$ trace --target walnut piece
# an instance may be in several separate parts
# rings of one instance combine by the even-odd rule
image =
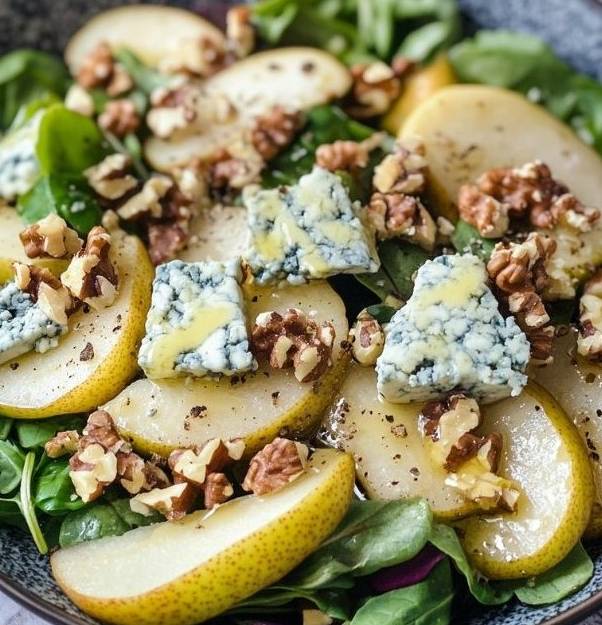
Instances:
[[[530,340],[532,359],[539,364],[551,363],[554,331],[541,296],[548,282],[546,263],[554,253],[556,246],[555,240],[539,233],[531,233],[523,243],[497,243],[487,265],[488,274],[495,284],[499,298],[506,302],[509,310],[515,317],[518,324]]]
[[[249,55],[253,50],[255,46],[255,31],[251,21],[251,11],[249,7],[241,5],[230,8],[226,15],[226,25],[227,47],[238,59],[243,58]]]
[[[583,293],[580,302],[579,334],[577,340],[578,353],[590,360],[594,361],[598,361],[602,360],[602,270],[600,270],[585,284]]]
[[[424,145],[418,141],[406,140],[403,144],[397,143],[393,152],[387,155],[375,169],[373,177],[373,186],[381,193],[393,193],[418,194],[424,191],[426,183],[427,163]]]
[[[82,241],[74,230],[70,228],[64,220],[54,213],[50,213],[48,216],[29,226],[19,234],[26,254],[29,258],[70,258],[82,248]]]
[[[492,196],[484,193],[475,185],[462,185],[459,191],[458,202],[458,209],[461,218],[476,228],[484,238],[500,238],[505,234],[509,226],[508,205],[499,201]]]
[[[120,153],[116,153],[106,157],[99,163],[85,170],[84,174],[91,187],[95,190],[97,194],[106,199],[115,200],[120,198],[136,187],[138,183],[135,177],[128,173],[131,166],[131,157]]]
[[[212,189],[233,189],[237,190],[259,181],[261,172],[265,164],[264,159],[250,142],[242,140],[230,144],[227,149],[221,150],[214,155],[209,165],[208,171],[209,183]]]
[[[208,475],[204,487],[204,507],[207,509],[211,509],[218,505],[225,503],[227,501],[233,496],[234,492],[233,486],[225,474],[216,472]]]
[[[118,99],[107,102],[104,110],[98,118],[98,123],[102,129],[118,137],[123,137],[136,131],[140,125],[140,117],[133,102],[128,99]]]
[[[332,352],[335,336],[334,326],[329,321],[319,325],[298,309],[289,309],[282,315],[275,311],[265,312],[257,317],[252,333],[252,350],[258,359],[268,360],[272,367],[278,369],[293,368],[295,377],[302,383],[311,382],[320,378],[332,364]]]
[[[111,236],[100,226],[95,226],[89,233],[84,247],[74,256],[65,272],[61,276],[61,281],[74,297],[98,310],[110,306],[117,298],[118,275],[109,255],[111,246]]]
[[[304,445],[285,438],[276,438],[255,455],[251,460],[248,471],[243,482],[243,489],[258,495],[264,495],[279,490],[298,477],[304,472],[309,452],[308,448]]]
[[[117,209],[117,213],[123,220],[133,220],[148,215],[152,217],[159,218],[163,215],[163,208],[161,201],[174,186],[173,180],[167,176],[161,175],[154,175],[145,182],[141,190],[130,198]]]
[[[170,521],[175,521],[184,517],[187,513],[191,511],[200,494],[200,490],[186,482],[181,482],[165,488],[157,488],[145,493],[141,493],[137,495],[130,500],[130,507],[132,511],[143,515],[148,516],[151,510],[155,510],[162,514]]]
[[[109,96],[115,97],[129,91],[134,86],[133,81],[125,69],[121,64],[115,62],[109,45],[105,42],[101,42],[85,57],[78,72],[76,79],[78,84],[85,89],[100,88],[105,88]]]
[[[379,322],[375,319],[364,309],[358,316],[357,321],[351,329],[349,335],[349,339],[352,346],[352,353],[355,360],[362,366],[373,366],[383,350],[384,346],[384,332]]]
[[[193,38],[180,38],[177,45],[171,47],[168,54],[164,55],[160,61],[158,69],[163,73],[172,74],[182,74],[191,76],[208,77],[219,71],[235,60],[234,55],[228,53],[221,42],[209,37]]]
[[[82,439],[80,439],[80,450],[70,458],[70,477],[78,496],[86,503],[96,500],[103,494],[107,487],[113,483],[117,476],[117,458],[114,452],[108,451],[101,445],[97,443],[90,443],[82,447]]]
[[[54,459],[67,455],[73,455],[77,450],[80,436],[76,430],[58,432],[53,438],[52,438],[45,443],[44,448],[48,457]]]
[[[103,410],[97,410],[89,415],[86,425],[83,430],[83,438],[79,444],[84,447],[88,444],[93,443],[100,444],[104,449],[116,453],[129,453],[131,450],[131,446],[121,438],[109,413]]]
[[[256,118],[254,125],[251,132],[251,140],[255,149],[261,156],[266,161],[270,160],[292,141],[301,124],[301,116],[299,112],[295,111],[293,112],[285,110],[282,106],[274,106],[269,112]]]
[[[429,251],[434,248],[437,235],[437,227],[430,214],[419,198],[401,193],[387,193],[375,192],[371,197],[367,210],[367,217],[375,231],[377,236],[381,240],[398,237],[403,237]]]
[[[63,286],[58,278],[47,269],[14,262],[15,282],[18,288],[29,294],[33,302],[37,303],[40,308],[46,315],[50,319],[61,325],[68,325],[68,316],[74,309],[74,303],[68,290]]]

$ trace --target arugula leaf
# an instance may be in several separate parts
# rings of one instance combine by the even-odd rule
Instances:
[[[138,88],[149,96],[155,89],[169,85],[171,79],[167,76],[147,66],[130,50],[123,48],[116,51],[114,55],[116,59],[120,62],[131,77]]]
[[[25,459],[25,455],[12,441],[2,440],[0,443],[0,494],[4,495],[13,492],[19,485],[21,481]]]
[[[43,52],[27,49],[22,49],[11,52],[0,58],[0,131],[6,130],[10,126],[22,107],[33,100],[54,95],[62,98],[66,92],[70,79],[68,72],[60,60]]]
[[[43,116],[40,125],[36,148],[36,152],[42,175],[62,174],[81,175],[84,170],[100,161],[106,154],[102,134],[93,120],[89,118],[69,110],[60,103],[49,108]]]
[[[34,489],[34,503],[37,508],[50,515],[62,515],[67,512],[80,509],[85,505],[83,501],[76,493],[71,480],[69,462],[65,459],[57,459],[46,463],[37,471]]]
[[[99,224],[102,218],[102,211],[97,199],[84,179],[77,175],[56,173],[39,178],[33,188],[18,199],[17,210],[28,224],[35,222],[51,213],[56,213],[81,234],[87,234],[95,225]]]
[[[437,565],[425,580],[415,585],[395,590],[370,598],[359,609],[349,625],[447,625],[451,618],[451,606],[454,595],[453,583],[449,561],[445,560]]]
[[[479,257],[486,262],[491,255],[496,244],[495,240],[482,237],[475,227],[461,219],[455,224],[455,228],[450,240],[458,253],[470,253]]]
[[[368,306],[366,310],[369,314],[381,324],[388,323],[397,311],[397,309],[391,306],[388,306],[384,304],[375,304],[377,305]]]

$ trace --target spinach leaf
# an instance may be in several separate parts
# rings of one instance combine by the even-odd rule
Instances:
[[[357,274],[354,275],[355,279],[372,292],[383,301],[389,296],[399,297],[399,293],[396,286],[385,272],[382,266],[378,271],[373,273]]]
[[[0,417],[0,441],[5,441],[9,436],[12,429],[13,424],[13,420],[7,417]]]
[[[60,104],[60,99],[54,94],[49,93],[41,97],[25,104],[20,107],[8,131],[12,132],[20,128],[24,125],[40,111],[56,104]]]
[[[446,625],[450,622],[451,614],[451,605],[454,595],[453,583],[449,561],[445,560],[437,565],[429,576],[423,581],[415,585],[395,590],[370,598],[359,609],[351,621],[350,625]]]
[[[66,417],[57,417],[36,421],[17,421],[14,426],[19,444],[23,449],[31,449],[43,447],[46,442],[56,435],[57,432],[67,430],[76,430],[81,431],[85,421],[83,417],[69,415]]]
[[[482,237],[476,228],[470,224],[460,219],[455,225],[454,231],[451,237],[451,242],[458,253],[470,253],[476,255],[486,262],[489,258],[496,244],[495,240]]]
[[[18,494],[11,498],[4,498],[0,499],[0,523],[17,527],[26,531],[29,530],[21,511],[19,498]]]
[[[366,310],[369,314],[381,324],[388,323],[397,311],[394,307],[383,304],[378,304],[376,305],[368,306]]]
[[[58,103],[48,109],[41,120],[36,148],[36,152],[42,174],[46,175],[61,174],[81,175],[85,169],[99,162],[106,153],[101,132],[93,120],[70,110]]]
[[[18,199],[17,209],[27,223],[35,222],[51,213],[56,213],[81,234],[87,234],[91,228],[100,223],[102,217],[102,213],[99,203],[85,180],[77,175],[57,173],[41,177],[30,191]]]
[[[38,521],[31,492],[36,460],[36,456],[35,452],[29,452],[25,457],[19,495],[19,505],[24,518],[34,541],[40,553],[44,555],[48,552],[48,547]]]
[[[408,300],[412,293],[414,284],[414,273],[430,258],[430,254],[421,248],[411,243],[398,239],[383,241],[379,246],[378,251],[383,270],[395,287],[396,293],[404,300]]]
[[[0,494],[6,495],[12,492],[19,486],[22,477],[25,459],[25,455],[12,441],[2,440],[0,443]]]
[[[6,130],[10,126],[22,107],[33,100],[53,94],[61,98],[65,93],[70,80],[68,72],[60,60],[43,52],[27,49],[13,51],[0,58],[0,131]]]
[[[85,504],[76,494],[69,474],[70,470],[68,459],[58,459],[46,462],[36,473],[34,488],[34,503],[37,508],[50,515],[63,515],[68,512],[82,508]]]
[[[558,564],[550,570],[534,579],[523,582],[521,586],[515,589],[515,594],[521,602],[530,605],[542,605],[556,603],[577,590],[587,583],[592,576],[594,568],[592,560],[581,544],[579,542],[568,555]]]
[[[162,521],[163,517],[157,512],[147,516],[142,515],[132,512],[130,508],[129,499],[109,502],[96,503],[70,513],[64,519],[61,526],[59,538],[60,546],[64,547],[109,536],[117,536],[137,527],[146,526]]]
[[[136,86],[145,94],[150,95],[155,89],[169,85],[170,78],[145,65],[132,51],[123,48],[115,52],[115,57],[124,67],[133,80]]]

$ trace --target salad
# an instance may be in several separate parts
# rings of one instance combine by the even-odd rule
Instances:
[[[100,621],[121,625],[267,624],[444,625],[480,606],[554,604],[586,584],[594,570],[586,545],[602,537],[602,368],[602,204],[602,84],[575,72],[535,37],[504,31],[482,31],[466,37],[455,1],[263,0],[244,7],[210,3],[204,15],[166,6],[126,6],[98,14],[72,36],[62,60],[36,50],[14,50],[0,59],[0,523],[29,533],[41,554],[48,554],[56,582],[77,607]]]

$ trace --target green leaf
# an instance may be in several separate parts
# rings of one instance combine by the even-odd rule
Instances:
[[[383,301],[389,296],[399,297],[399,293],[396,286],[382,268],[377,271],[378,272],[361,274],[355,274],[354,276],[360,283],[371,291]]]
[[[460,253],[471,253],[481,258],[482,260],[487,261],[491,255],[496,244],[495,240],[482,237],[474,226],[460,219],[456,224],[454,231],[451,237],[451,241],[455,249]]]
[[[50,515],[63,515],[68,512],[82,508],[85,504],[76,494],[69,474],[70,469],[68,460],[64,459],[50,460],[37,472],[33,492],[35,506],[42,511]]]
[[[68,72],[60,60],[43,52],[26,49],[14,51],[0,58],[0,131],[6,130],[10,126],[21,109],[34,100],[54,95],[62,99],[67,89],[70,79]]]
[[[437,565],[425,580],[415,585],[391,591],[368,599],[356,613],[350,625],[447,625],[451,618],[451,606],[454,595],[453,584],[449,562],[445,560]]]
[[[368,306],[366,310],[369,314],[381,324],[388,323],[397,311],[397,309],[391,306],[388,306],[384,304],[378,304],[376,305]]]
[[[13,424],[13,420],[7,417],[0,417],[0,441],[5,441],[9,436],[12,429]]]
[[[430,254],[421,248],[415,245],[405,241],[397,239],[385,241],[380,244],[378,251],[383,271],[388,277],[395,287],[396,293],[404,300],[408,300],[412,293],[414,284],[414,273],[430,258]]]
[[[471,593],[480,603],[491,605],[498,605],[506,602],[512,597],[513,591],[500,587],[495,587],[485,581],[472,566],[469,562],[462,546],[454,529],[443,524],[433,524],[429,542],[438,549],[450,557],[458,570],[465,578]]]
[[[44,555],[48,552],[48,547],[41,529],[36,515],[35,508],[31,493],[34,469],[35,469],[36,457],[35,452],[29,452],[25,458],[19,495],[21,509],[27,525],[34,541],[40,553]]]
[[[19,198],[17,209],[27,223],[35,222],[51,213],[57,213],[81,234],[87,234],[91,228],[100,223],[102,218],[102,211],[95,196],[85,180],[77,175],[57,173],[40,178],[29,192]]]
[[[133,167],[140,178],[145,179],[149,178],[150,174],[143,161],[142,146],[138,137],[134,134],[127,134],[122,141],[111,133],[105,132],[105,138],[113,150],[131,158]]]
[[[24,466],[25,456],[21,450],[13,443],[7,440],[0,440],[0,494],[6,495],[14,491],[19,485],[22,478]]]
[[[593,574],[594,566],[590,557],[579,542],[562,561],[550,570],[534,579],[524,582],[522,586],[515,589],[515,594],[520,601],[529,605],[542,605],[554,603],[560,601],[586,584]]]
[[[124,67],[133,80],[136,86],[146,94],[150,95],[155,89],[168,86],[170,82],[171,78],[147,66],[130,50],[123,48],[116,51],[114,56]]]
[[[53,105],[61,102],[59,98],[54,94],[48,93],[39,98],[26,103],[21,106],[11,125],[9,132],[12,132],[18,129],[27,123],[36,113]]]
[[[36,151],[42,175],[68,174],[81,176],[84,170],[100,161],[106,153],[103,143],[103,137],[94,120],[69,110],[62,105],[58,104],[49,108],[43,116],[40,125]]]
[[[41,448],[49,440],[56,435],[57,431],[72,430],[77,430],[81,431],[84,423],[83,417],[73,416],[57,417],[36,421],[17,421],[14,425],[19,444],[22,448],[27,449]]]
[[[444,49],[456,39],[460,31],[459,20],[455,19],[450,21],[435,21],[425,25],[411,32],[404,40],[397,52],[398,55],[410,58],[417,62],[426,62],[433,58],[438,52]]]

